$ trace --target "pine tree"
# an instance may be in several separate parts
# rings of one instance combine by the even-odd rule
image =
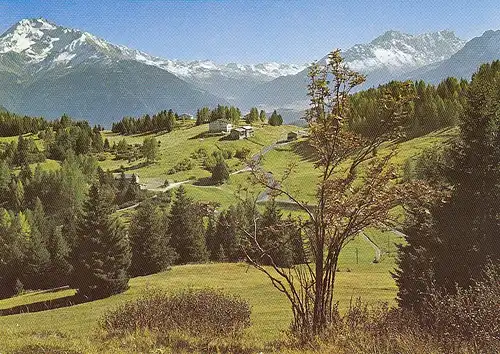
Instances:
[[[474,75],[466,95],[465,110],[458,140],[445,155],[445,159],[438,171],[445,170],[441,179],[450,183],[453,188],[437,188],[436,197],[428,201],[424,196],[432,194],[420,188],[411,208],[406,208],[411,211],[408,228],[405,230],[407,245],[400,247],[398,263],[399,268],[394,276],[399,287],[398,298],[401,307],[417,309],[426,298],[430,286],[449,293],[454,293],[458,287],[466,288],[482,277],[485,268],[489,262],[498,263],[500,259],[500,216],[499,212],[500,198],[500,119],[498,112],[500,97],[500,60],[483,66]],[[432,175],[428,183],[434,183],[440,180]],[[440,196],[447,193],[451,189],[451,195],[448,199]]]
[[[159,153],[158,144],[155,138],[154,137],[144,138],[143,144],[141,148],[141,151],[143,155],[146,159],[147,163],[152,163],[158,159]]]
[[[260,111],[260,115],[259,117],[260,121],[264,123],[265,122],[267,121],[267,116],[264,110],[262,110]]]
[[[281,267],[290,267],[293,263],[294,255],[288,235],[283,225],[282,215],[274,200],[267,204],[260,223],[258,239],[263,248],[267,251],[276,264]]]
[[[240,215],[236,207],[231,207],[229,210],[221,212],[218,219],[215,230],[213,246],[212,247],[216,254],[219,252],[218,245],[224,250],[224,254],[226,259],[234,262],[244,258],[241,250],[239,229],[238,228],[238,223]]]
[[[14,222],[15,217],[4,208],[0,208],[0,289],[0,298],[3,298],[11,296],[16,293],[14,291],[16,280],[21,277],[20,272],[23,256],[21,238],[15,231]]]
[[[132,253],[132,261],[130,271],[131,276],[138,276],[156,273],[167,269],[173,262],[175,254],[169,243],[169,237],[164,227],[163,222],[164,218],[159,209],[152,202],[148,201],[140,206],[132,219],[129,231]]]
[[[276,110],[274,110],[270,118],[269,119],[268,124],[272,126],[279,126],[283,124],[283,118],[278,114]]]
[[[472,79],[467,97],[463,121],[460,126],[460,137],[451,154],[450,168],[447,173],[448,179],[454,186],[451,199],[448,203],[439,206],[435,212],[436,220],[436,230],[442,243],[437,252],[436,282],[450,291],[455,291],[455,283],[463,287],[471,286],[473,281],[481,276],[484,268],[489,261],[496,262],[500,261],[500,117],[499,113],[500,91],[500,60],[482,66]],[[460,255],[460,262],[457,262],[457,255]]]
[[[72,263],[74,270],[72,282],[73,287],[77,288],[79,295],[89,299],[101,298],[125,291],[128,287],[128,270],[131,258],[129,241],[123,225],[111,217],[112,209],[111,203],[113,196],[111,192],[105,188],[92,185],[89,191],[89,196],[84,205],[84,211],[78,227],[76,245],[73,251]]]
[[[14,160],[16,165],[24,165],[29,163],[29,144],[27,139],[25,139],[21,134],[18,139],[17,148],[17,149]]]
[[[229,168],[227,164],[221,154],[219,154],[216,158],[216,163],[212,170],[212,181],[216,184],[222,184],[227,181],[230,177]]]
[[[176,198],[172,205],[168,227],[168,232],[171,238],[171,244],[178,255],[177,263],[182,264],[192,262],[203,262],[207,260],[208,256],[204,232],[203,220],[199,206],[192,201],[186,194],[184,187],[180,186],[176,192]]]
[[[28,213],[27,219],[30,224],[30,228],[29,237],[23,241],[25,241],[25,246],[22,271],[23,275],[21,279],[26,289],[34,289],[45,288],[48,286],[46,277],[50,264],[50,255],[47,249],[42,236],[33,218],[33,213]]]
[[[10,204],[13,210],[17,211],[21,210],[24,206],[25,191],[22,182],[19,180],[12,179],[10,186],[11,202]]]
[[[257,108],[253,107],[247,115],[246,115],[245,119],[248,124],[252,124],[259,121],[259,112]]]
[[[70,249],[62,233],[62,228],[59,226],[55,228],[50,236],[47,248],[50,254],[50,262],[48,279],[50,286],[55,287],[68,285],[71,273],[73,268],[69,262],[70,258]]]

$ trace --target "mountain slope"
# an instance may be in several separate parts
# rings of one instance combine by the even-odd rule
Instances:
[[[363,84],[364,88],[375,86],[392,80],[423,66],[441,61],[448,58],[462,48],[465,42],[455,36],[453,32],[443,31],[413,36],[395,31],[389,31],[367,44],[358,44],[342,53],[348,67],[367,75],[367,81]],[[264,106],[289,106],[294,104],[303,105],[307,102],[306,90],[308,81],[307,69],[295,75],[278,78],[268,83],[261,84],[247,94],[247,103],[256,102]],[[320,60],[325,61],[326,57]]]
[[[169,108],[182,112],[191,112],[201,106],[207,105],[226,104],[225,100],[200,89],[182,80],[173,74],[154,65],[136,59],[140,52],[120,46],[110,44],[86,32],[60,27],[41,19],[35,20],[23,20],[6,31],[0,38],[0,101],[14,111],[21,113],[54,117],[67,113],[77,118],[85,118],[94,123],[107,124],[126,115],[135,115],[150,113]]]
[[[56,116],[64,112],[93,120],[107,117],[105,123],[122,116],[142,114],[151,110],[171,108],[179,111],[192,113],[199,107],[233,102],[249,89],[283,75],[292,75],[302,70],[307,66],[272,63],[245,65],[233,63],[218,65],[210,61],[193,61],[187,62],[159,58],[123,46],[111,44],[89,33],[56,25],[44,19],[22,20],[7,30],[0,38],[0,76],[13,75],[18,86],[0,88],[0,98],[5,98],[8,105],[23,113],[35,113]],[[131,74],[129,81],[124,75],[125,71]]]
[[[481,64],[500,59],[500,30],[495,31],[487,31],[482,36],[474,38],[467,43],[463,48],[446,60],[430,65],[423,67],[409,74],[408,78],[416,80],[423,80],[432,83],[436,83],[448,77],[452,77],[463,78],[468,80]]]

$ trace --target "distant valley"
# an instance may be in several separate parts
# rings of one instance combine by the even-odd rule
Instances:
[[[218,104],[231,104],[239,107],[244,111],[254,106],[267,111],[278,109],[287,123],[299,122],[308,103],[306,93],[308,68],[306,64],[294,64],[264,63],[252,65],[233,63],[220,65],[208,60],[187,62],[160,58],[119,45],[112,44],[87,32],[59,26],[44,19],[32,19],[19,21],[0,37],[0,104],[13,112],[54,118],[66,113],[74,117],[105,125],[124,116],[135,116],[167,109],[193,114],[202,106],[214,107]],[[449,76],[468,78],[481,63],[500,58],[500,31],[490,31],[468,42],[458,38],[451,30],[419,35],[410,35],[390,30],[366,44],[358,44],[344,51],[346,62],[351,68],[367,75],[367,80],[361,89],[374,87],[392,80],[401,79],[423,80],[435,83]]]

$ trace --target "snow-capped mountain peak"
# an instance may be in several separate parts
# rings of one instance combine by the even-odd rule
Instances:
[[[432,33],[426,33],[418,35],[412,35],[391,30],[386,32],[367,44],[359,44],[352,47],[344,53],[346,61],[352,69],[366,73],[381,69],[385,69],[389,72],[394,73],[409,71],[448,58],[462,48],[466,42],[455,36],[454,32],[446,30]]]
[[[223,64],[217,64],[208,60],[184,61],[159,58],[121,45],[112,44],[87,32],[59,26],[42,18],[36,19],[23,19],[6,31],[0,38],[0,54],[12,52],[22,55],[27,66],[38,66],[34,71],[39,71],[41,67],[50,68],[73,65],[90,60],[133,60],[166,70],[183,79],[197,80],[221,75],[228,78],[235,79],[251,76],[258,81],[268,81],[280,76],[291,75],[298,73],[306,67],[305,65],[281,64],[272,62],[253,65],[244,65],[235,63]]]

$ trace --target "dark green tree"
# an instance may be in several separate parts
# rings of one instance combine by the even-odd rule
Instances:
[[[460,136],[456,144],[452,147],[449,168],[446,172],[449,181],[454,187],[449,202],[438,206],[434,213],[436,220],[436,231],[441,243],[437,251],[436,283],[450,291],[455,291],[455,283],[463,287],[470,286],[483,272],[484,268],[489,261],[496,263],[500,260],[500,114],[500,60],[489,64],[483,65],[473,77],[468,91],[463,120],[460,125]],[[456,262],[458,254],[460,261]]]
[[[182,264],[193,262],[203,262],[208,259],[208,255],[204,233],[203,216],[200,209],[200,206],[193,202],[193,200],[187,196],[184,187],[180,186],[176,192],[176,197],[172,205],[168,225],[168,232],[171,238],[171,244],[178,256],[177,263]]]
[[[164,217],[157,206],[154,205],[151,201],[147,201],[140,206],[132,219],[129,230],[132,254],[132,261],[130,271],[131,276],[141,276],[160,272],[167,269],[173,262],[175,256],[175,252],[169,244],[169,236],[164,227]]]
[[[124,226],[111,216],[113,210],[112,203],[113,193],[104,187],[100,187],[94,184],[90,188],[88,198],[84,205],[83,214],[78,227],[76,245],[73,251],[72,262],[74,270],[72,280],[72,286],[77,289],[80,296],[90,299],[102,298],[125,291],[128,287],[128,270],[131,258],[129,241],[126,235]]]
[[[278,111],[274,110],[270,118],[269,119],[268,124],[272,126],[279,126],[283,124],[283,119],[281,115],[276,112]]]
[[[451,147],[445,156],[444,166],[436,171],[443,171],[443,177],[437,178],[435,172],[427,174],[430,184],[435,186],[427,191],[420,185],[415,198],[406,198],[413,203],[408,209],[412,212],[410,222],[406,232],[408,245],[401,247],[399,255],[399,269],[395,275],[399,290],[398,296],[401,307],[417,309],[428,293],[427,288],[434,287],[447,293],[454,293],[458,287],[467,288],[482,278],[485,268],[490,261],[495,264],[500,261],[500,214],[500,154],[500,60],[489,64],[484,64],[474,75],[466,95],[465,110],[461,124],[459,138]],[[432,192],[437,195],[434,199],[423,198]],[[449,185],[442,189],[443,181]]]
[[[265,122],[267,121],[267,116],[265,111],[263,110],[261,110],[260,113],[259,117],[260,121],[264,123]]]
[[[257,108],[253,107],[250,111],[245,117],[245,119],[248,124],[252,124],[259,121],[259,112]]]
[[[38,289],[47,287],[47,274],[50,264],[50,255],[43,240],[42,235],[38,228],[31,212],[26,214],[30,227],[29,237],[23,240],[25,245],[22,270],[23,275],[21,280],[26,289]]]
[[[70,263],[70,249],[62,233],[62,227],[56,226],[50,236],[47,248],[50,254],[50,263],[48,275],[48,281],[51,287],[56,287],[68,285],[70,281],[70,276],[73,268]]]
[[[222,184],[228,180],[229,180],[230,176],[229,168],[222,155],[218,154],[216,158],[216,163],[212,170],[212,181],[216,184]]]
[[[159,155],[158,143],[154,137],[149,137],[144,139],[141,149],[141,151],[144,157],[145,157],[148,164],[154,162],[158,159]]]

